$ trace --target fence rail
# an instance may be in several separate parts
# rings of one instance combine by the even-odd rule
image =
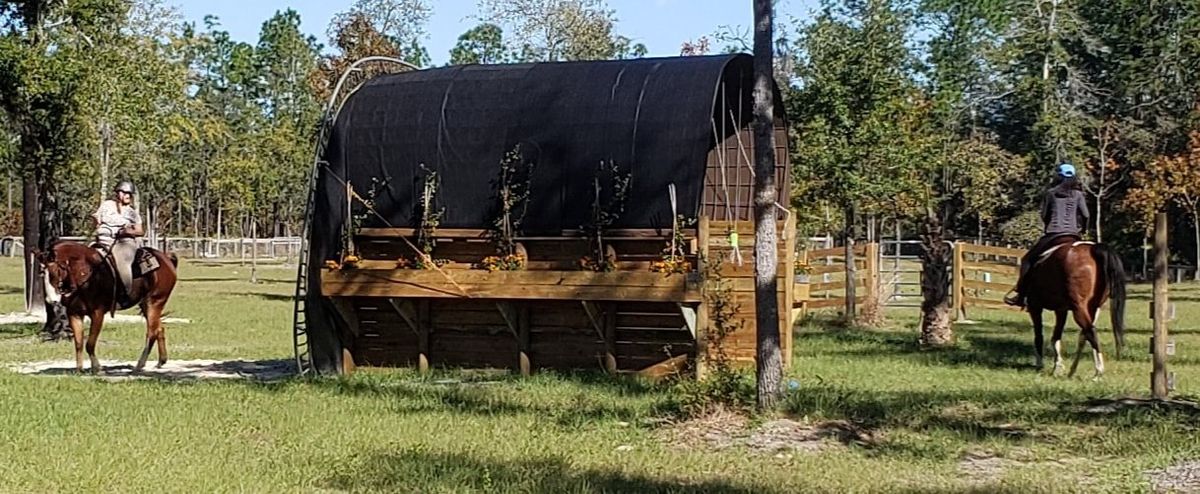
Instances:
[[[949,290],[956,318],[964,318],[969,308],[1011,308],[1003,303],[1003,297],[1015,284],[1020,262],[1026,251],[1022,249],[960,242],[954,243]],[[920,240],[886,240],[881,242],[856,245],[854,249],[856,302],[877,296],[883,305],[894,307],[919,307],[922,300],[921,288],[923,276],[919,256],[904,253],[904,249],[919,246]],[[797,286],[794,307],[803,313],[814,309],[845,307],[847,289],[845,251],[843,247],[806,250],[798,253],[798,260],[808,268],[796,277]]]
[[[299,252],[301,241],[299,237],[280,237],[255,239],[245,238],[221,238],[167,237],[150,238],[142,238],[143,245],[155,247],[161,250],[170,251],[183,258],[214,260],[248,260],[252,258],[270,261],[294,262]],[[0,257],[18,257],[23,251],[25,246],[21,237],[0,237]],[[82,237],[61,237],[59,239],[82,242],[88,240]]]

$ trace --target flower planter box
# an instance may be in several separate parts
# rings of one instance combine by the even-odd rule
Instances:
[[[672,274],[645,272],[535,271],[427,270],[358,268],[335,270],[324,268],[321,274],[321,294],[330,297],[446,298],[579,300],[592,301],[654,301],[695,303],[702,301],[698,273]]]

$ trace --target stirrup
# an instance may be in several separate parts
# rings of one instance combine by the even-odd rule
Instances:
[[[1024,307],[1023,296],[1013,289],[1004,296],[1003,302],[1008,305],[1018,307]]]

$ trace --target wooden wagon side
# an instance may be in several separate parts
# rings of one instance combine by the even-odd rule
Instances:
[[[578,260],[588,252],[587,240],[576,233],[519,239],[529,259],[525,270],[488,272],[474,267],[478,260],[495,251],[483,230],[439,230],[434,257],[449,261],[438,269],[401,269],[396,259],[413,254],[414,231],[402,229],[364,229],[355,239],[363,259],[352,265],[322,268],[321,287],[323,295],[330,297],[343,323],[343,372],[352,372],[356,366],[411,366],[426,371],[433,367],[503,368],[530,374],[535,368],[590,369],[658,375],[673,373],[697,363],[697,358],[721,345],[737,364],[753,364],[755,342],[752,237],[752,224],[701,221],[699,226],[686,232],[687,256],[694,269],[686,273],[652,272],[650,268],[671,236],[670,232],[631,230],[614,232],[607,240],[618,254],[618,269],[609,273],[581,270]],[[704,250],[711,256],[729,257],[733,250],[727,233],[738,230],[743,262],[723,261],[719,277],[730,286],[732,298],[739,307],[735,319],[740,328],[719,341],[704,342],[708,331],[705,299]],[[785,355],[791,352],[788,310],[792,287],[790,269],[780,268],[778,288]],[[780,266],[791,266],[792,251],[791,228],[781,228]]]

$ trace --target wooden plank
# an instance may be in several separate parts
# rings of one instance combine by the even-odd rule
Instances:
[[[507,327],[510,331],[514,338],[519,339],[519,324],[517,310],[515,306],[510,302],[495,302],[495,306],[500,313]]]
[[[971,280],[963,280],[963,286],[968,289],[985,290],[994,291],[1002,293],[1006,293],[1013,288],[1012,284],[978,281],[980,280]]]
[[[430,359],[432,320],[431,308],[432,304],[429,300],[422,300],[416,304],[417,306],[417,320],[421,330],[418,333],[418,369],[420,373],[424,374],[429,372],[430,366]]]
[[[810,309],[817,309],[833,307],[840,307],[845,304],[844,297],[836,297],[838,298],[822,299],[812,299],[807,302]],[[857,297],[857,302],[862,302],[864,297]]]
[[[987,246],[964,243],[958,244],[964,253],[969,253],[1007,257],[1013,257],[1020,258],[1024,256],[1027,251],[1022,249],[1017,249],[1001,247]]]
[[[345,323],[353,336],[357,336],[360,332],[360,322],[356,310],[349,299],[340,297],[334,297],[331,301],[336,311]]]
[[[466,285],[515,285],[571,287],[588,286],[650,287],[657,288],[677,286],[685,280],[686,276],[649,272],[617,272],[601,273],[586,271],[512,271],[490,272],[479,270],[445,273],[429,270],[379,269],[359,269],[335,270],[322,269],[322,283],[370,283],[386,282],[416,285],[449,283],[448,273],[455,283]]]
[[[459,276],[454,274],[455,283],[451,283],[441,273],[382,271],[351,270],[345,272],[327,271],[322,274],[322,295],[329,296],[465,299],[544,299],[561,300],[698,302],[700,298],[699,283],[689,283],[687,277],[682,275],[667,276],[660,273],[591,273],[582,278],[573,273],[567,276],[541,276],[550,272],[526,273],[533,276],[518,276],[520,272],[498,273],[471,272],[462,278],[476,282],[458,281]],[[546,283],[556,278],[562,283]],[[585,282],[586,277],[591,277],[594,283]],[[487,274],[499,275],[488,279]]]
[[[640,370],[635,373],[639,376],[654,380],[660,380],[680,373],[686,366],[688,359],[688,355],[678,355]]]
[[[519,369],[522,376],[529,376],[532,370],[532,366],[530,356],[530,342],[531,316],[529,306],[523,306],[518,313],[518,333]]]
[[[963,270],[970,271],[979,271],[1010,275],[1015,275],[1019,274],[1019,265],[1001,264],[989,262],[967,261],[963,261],[962,266]]]
[[[605,238],[611,240],[664,240],[670,238],[671,232],[667,229],[612,229],[605,232]],[[417,236],[417,229],[411,228],[361,228],[356,237],[389,239],[410,238]],[[434,238],[441,239],[471,239],[490,240],[490,231],[485,229],[461,229],[439,228],[435,233]],[[588,233],[582,230],[563,230],[557,234],[552,233],[515,237],[519,241],[575,241],[586,238]],[[694,238],[686,228],[683,233],[686,238]]]

